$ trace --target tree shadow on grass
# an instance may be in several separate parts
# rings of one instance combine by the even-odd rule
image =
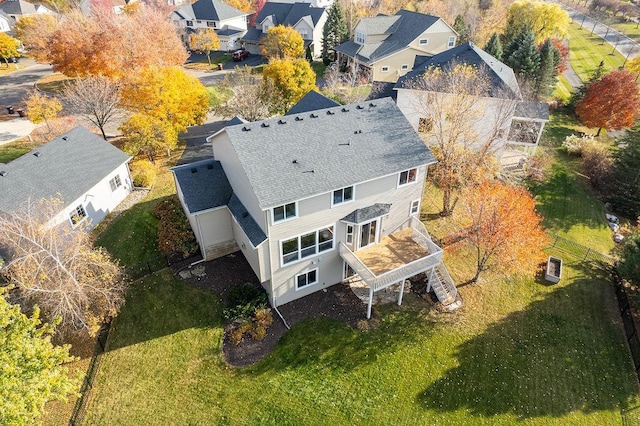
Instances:
[[[418,403],[427,409],[443,412],[451,412],[463,409],[477,416],[489,417],[511,413],[521,419],[540,417],[560,417],[576,411],[589,413],[606,410],[618,411],[637,397],[637,386],[622,333],[612,286],[605,281],[591,279],[597,272],[586,269],[572,283],[559,287],[544,298],[488,327],[485,332],[459,346],[455,355],[459,366],[446,372],[416,397]]]

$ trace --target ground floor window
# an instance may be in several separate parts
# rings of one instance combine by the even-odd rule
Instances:
[[[74,226],[81,222],[87,215],[86,211],[82,204],[77,206],[74,210],[69,213],[70,219],[72,223]]]
[[[315,269],[296,276],[296,289],[298,289],[314,284],[318,283],[317,276],[317,269]]]
[[[109,181],[111,188],[112,191],[114,191],[119,187],[123,184],[122,183],[119,175],[117,175]]]

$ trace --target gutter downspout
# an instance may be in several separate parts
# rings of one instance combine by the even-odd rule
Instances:
[[[266,226],[268,233],[267,237],[269,246],[269,257],[268,255],[269,260],[270,278],[270,282],[272,298],[273,302],[272,304],[273,308],[276,312],[283,322],[288,331],[290,327],[285,319],[277,307],[277,300],[274,289],[273,282],[273,266],[271,260],[271,240],[270,236],[269,215],[269,211],[265,211],[265,220]]]

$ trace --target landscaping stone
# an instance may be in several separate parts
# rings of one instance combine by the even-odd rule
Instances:
[[[199,265],[191,269],[191,274],[194,276],[201,278],[205,276],[206,274],[204,265]]]
[[[183,279],[188,279],[192,277],[191,271],[187,269],[186,269],[179,272],[179,276]]]

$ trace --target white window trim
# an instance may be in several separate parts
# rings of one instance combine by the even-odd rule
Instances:
[[[294,279],[295,287],[296,291],[305,289],[313,286],[319,283],[318,272],[318,268],[315,268],[302,273],[296,275]],[[305,286],[301,287],[298,286],[298,277],[304,275],[308,275],[309,273],[314,272],[315,270],[316,276],[316,281],[315,281],[311,283],[307,283]]]
[[[114,176],[109,180],[109,184],[112,192],[116,192],[119,188],[123,186],[122,181],[119,174],[118,174]],[[114,189],[112,185],[112,180],[116,184]],[[117,179],[117,183],[116,181]]]
[[[384,73],[389,72],[389,66],[381,66],[381,72]]]
[[[419,39],[418,44],[419,45],[423,46],[428,45],[428,38],[422,38],[424,39]]]
[[[299,217],[298,212],[299,212],[298,207],[298,201],[296,201],[292,203],[288,203],[278,206],[274,207],[270,209],[271,213],[271,221],[273,225],[277,225],[286,222],[296,219]],[[293,216],[277,221],[275,220],[275,216],[274,209],[280,207],[284,207],[289,204],[295,204],[296,214]]]
[[[409,215],[410,216],[417,215],[415,214],[419,215],[421,206],[421,201],[420,199],[416,199],[416,200],[411,201]],[[413,210],[412,212],[414,203],[417,203],[417,210],[414,214]]]
[[[73,228],[77,227],[88,218],[88,214],[85,206],[81,203],[73,209],[68,213],[68,218],[70,223]],[[77,211],[78,207],[81,207],[85,214],[83,217],[74,224],[72,218]]]
[[[355,225],[349,224],[348,223],[345,229],[345,243],[348,244],[353,245],[354,241],[355,229]],[[351,236],[351,241],[349,241],[349,236]],[[349,228],[351,228],[351,232],[349,232]]]
[[[414,167],[414,168],[407,169],[402,171],[398,173],[397,184],[397,188],[403,187],[417,183],[418,181],[419,168],[418,167]],[[415,178],[416,179],[412,181],[408,181],[405,183],[401,184],[400,182],[401,174],[405,172],[409,172],[414,169],[416,170]]]
[[[287,267],[304,261],[308,261],[331,252],[336,249],[336,224],[332,223],[325,226],[322,226],[313,230],[305,232],[289,237],[281,239],[278,242],[281,268]],[[331,227],[333,228],[332,248],[330,249],[315,253],[314,255],[298,259],[292,262],[284,263],[283,242],[289,240],[296,238],[300,239],[301,236],[314,232],[318,233],[320,230]],[[320,245],[316,239],[316,246]],[[301,250],[299,246],[298,251]]]
[[[456,37],[454,36],[449,36],[448,43],[448,47],[454,47],[456,42]]]
[[[382,221],[382,215],[369,221],[359,224],[357,228],[359,232],[358,231],[357,238],[357,250],[367,247],[372,247],[370,246],[376,245],[380,242]],[[374,223],[376,221],[375,230],[374,241],[364,246],[361,245],[362,241],[361,234],[362,236],[362,228],[368,224]]]
[[[331,208],[342,205],[350,203],[354,201],[355,201],[355,185],[351,185],[353,186],[342,187],[344,188],[339,188],[334,190],[329,193],[331,198]],[[352,196],[351,200],[343,201],[339,203],[334,203],[334,192],[339,190],[343,190],[350,187],[352,188]],[[343,197],[344,199],[344,194]]]

